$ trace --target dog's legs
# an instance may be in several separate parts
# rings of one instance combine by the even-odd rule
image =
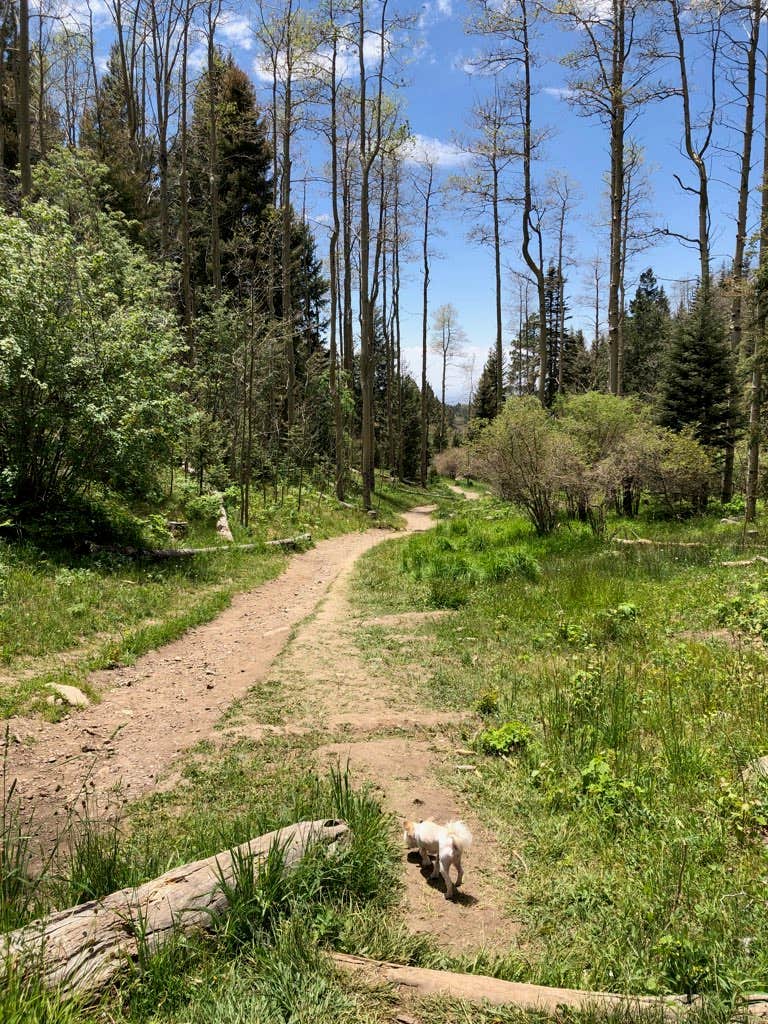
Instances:
[[[431,861],[428,851],[423,847],[419,847],[419,851],[421,858],[421,866],[426,867],[430,866]]]
[[[463,870],[461,858],[461,851],[456,847],[454,855],[454,862],[457,868],[457,878],[455,884],[457,888],[462,885],[463,877]]]
[[[440,854],[439,861],[439,872],[443,877],[446,887],[446,899],[453,899],[455,895],[455,889],[450,876],[450,868],[453,861],[453,851],[446,851]]]

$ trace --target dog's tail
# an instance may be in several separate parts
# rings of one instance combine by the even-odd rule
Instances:
[[[456,847],[461,851],[465,850],[472,844],[472,834],[466,825],[461,820],[456,820],[447,823],[445,827],[446,831],[453,841]]]

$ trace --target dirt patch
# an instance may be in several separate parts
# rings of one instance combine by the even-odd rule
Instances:
[[[681,632],[677,635],[679,639],[697,642],[701,642],[714,641],[722,643],[734,648],[743,646],[744,644],[753,642],[752,638],[747,637],[726,628],[719,628],[707,630],[686,630]]]
[[[369,627],[390,627],[395,628],[399,627],[416,626],[422,623],[434,622],[457,614],[454,610],[444,609],[442,610],[419,611],[404,613],[397,613],[368,618],[360,621],[360,625],[364,628]]]
[[[462,496],[468,500],[477,500],[482,497],[481,493],[475,490],[464,488],[455,484],[449,484],[448,486],[450,490],[457,494]]]
[[[503,858],[493,838],[474,817],[458,806],[451,794],[437,785],[434,775],[435,768],[450,769],[454,762],[450,740],[440,733],[431,739],[397,738],[329,744],[316,751],[320,763],[348,762],[353,775],[367,779],[374,785],[398,820],[431,818],[443,822],[460,817],[468,824],[473,834],[473,845],[465,856],[465,880],[456,901],[446,900],[443,880],[432,881],[414,853],[404,860],[404,884],[403,917],[411,931],[430,934],[443,947],[455,953],[475,951],[481,948],[499,951],[508,949],[514,925],[504,913],[499,883],[507,875],[503,870]]]

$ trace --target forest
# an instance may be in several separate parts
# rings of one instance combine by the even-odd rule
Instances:
[[[468,131],[456,137],[457,171],[448,174],[434,148],[408,124],[408,56],[420,19],[391,5],[255,6],[238,30],[257,69],[256,82],[232,55],[233,14],[220,3],[109,3],[67,10],[7,2],[2,11],[1,159],[3,212],[1,502],[15,522],[95,492],[154,499],[175,467],[203,491],[238,488],[240,521],[249,525],[251,491],[315,472],[343,499],[352,484],[370,509],[376,469],[426,485],[433,454],[461,440],[446,409],[446,367],[461,364],[468,376],[470,416],[482,427],[510,397],[532,395],[547,409],[566,396],[593,390],[632,398],[660,427],[692,433],[713,461],[712,495],[726,501],[743,492],[751,520],[759,488],[765,228],[760,34],[763,12],[759,4],[602,6],[477,3],[467,9],[465,30],[477,45],[471,71],[483,87],[471,110]],[[538,119],[537,96],[554,41],[567,76],[568,108],[599,130],[607,157],[594,236],[606,259],[577,254],[569,231],[582,187],[546,153],[551,127]],[[487,306],[494,309],[495,334],[482,373],[474,377],[457,306],[429,298],[441,217],[457,203],[469,219],[467,243],[489,250]],[[662,103],[676,126],[684,177],[674,172],[688,225],[659,226],[649,204],[650,177],[634,126]],[[697,257],[691,274],[673,299],[643,261],[662,236]],[[402,293],[410,305],[419,293],[420,360],[413,368],[404,360]],[[593,298],[575,296],[577,267],[591,267]],[[326,217],[312,221],[312,182],[320,182]],[[442,366],[441,386],[431,386],[428,353]],[[731,256],[721,254],[724,215],[733,240]],[[726,179],[727,204],[711,197]]]
[[[768,835],[768,572],[764,454],[768,338],[768,5],[752,0],[247,0],[0,0],[0,933],[0,1024],[494,1024],[758,1023],[768,1015],[768,926],[764,908]],[[431,819],[444,824],[451,857],[412,840]]]

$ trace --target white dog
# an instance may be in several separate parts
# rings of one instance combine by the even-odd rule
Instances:
[[[429,819],[419,822],[405,821],[404,841],[408,849],[417,848],[420,854],[422,867],[429,866],[431,856],[435,857],[431,878],[443,877],[446,887],[446,898],[451,899],[455,898],[456,888],[463,882],[462,854],[471,845],[472,836],[466,825],[460,821],[452,821],[443,826]],[[457,879],[454,886],[450,876],[450,869],[453,864],[457,869]]]

